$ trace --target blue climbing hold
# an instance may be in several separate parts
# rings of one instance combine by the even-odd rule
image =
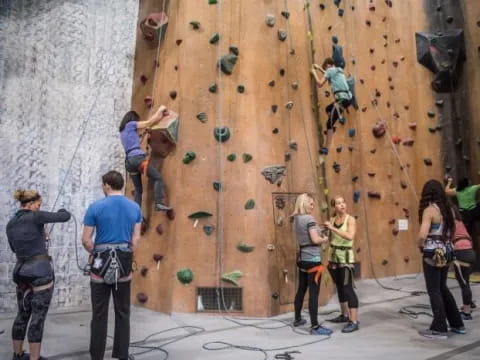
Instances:
[[[360,191],[355,191],[353,194],[353,201],[354,203],[358,203],[360,196]]]
[[[350,128],[348,131],[349,138],[350,137],[354,137],[356,133],[356,132],[355,128]]]

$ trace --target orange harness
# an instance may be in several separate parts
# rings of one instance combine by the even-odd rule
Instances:
[[[307,273],[315,273],[315,275],[314,280],[316,284],[318,284],[322,273],[323,273],[324,270],[324,266],[322,265],[317,265],[319,266],[315,266],[307,270]]]
[[[148,156],[145,160],[144,159],[140,165],[139,164],[138,170],[144,175],[148,174],[147,173],[147,171],[149,164],[149,158]]]

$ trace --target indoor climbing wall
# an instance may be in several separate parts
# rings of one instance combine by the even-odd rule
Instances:
[[[7,244],[5,226],[18,207],[12,196],[16,188],[31,188],[39,190],[43,198],[43,210],[66,208],[76,216],[78,227],[72,222],[56,225],[51,234],[50,252],[57,276],[52,307],[87,306],[90,301],[88,280],[77,267],[75,252],[75,240],[79,248],[80,265],[85,266],[87,257],[80,244],[80,236],[83,216],[88,204],[104,196],[101,191],[101,175],[112,168],[123,171],[123,159],[118,133],[119,118],[129,109],[131,98],[135,32],[138,4],[131,0],[114,0],[98,2],[90,0],[73,1],[33,1],[7,0],[0,3],[0,173],[0,311],[16,309],[15,287],[10,277],[16,260]]]
[[[141,245],[135,256],[139,271],[135,273],[133,294],[136,302],[160,311],[212,311],[219,308],[255,315],[271,315],[291,309],[295,287],[295,242],[288,216],[296,194],[307,191],[314,193],[317,200],[316,218],[323,221],[328,218],[327,198],[340,193],[347,201],[351,213],[359,219],[354,248],[357,255],[357,275],[368,278],[420,272],[420,256],[415,243],[418,231],[417,207],[422,185],[430,178],[442,179],[445,172],[477,171],[449,153],[449,142],[472,153],[476,142],[466,138],[459,144],[452,126],[452,108],[470,116],[469,129],[478,132],[474,114],[475,101],[453,102],[446,93],[438,94],[432,85],[436,75],[422,63],[432,54],[418,55],[420,33],[454,30],[467,5],[453,9],[443,0],[433,14],[429,1],[369,0],[322,0],[318,2],[267,0],[261,2],[205,0],[193,3],[145,1],[141,6],[139,20],[146,19],[149,14],[165,12],[138,32],[133,102],[133,108],[145,118],[162,103],[179,114],[177,139],[174,150],[165,156],[154,155],[152,160],[161,170],[167,186],[168,203],[175,209],[167,214],[151,212],[151,190],[145,194],[143,208],[147,221]],[[334,98],[328,86],[320,89],[313,88],[309,72],[312,60],[319,64],[333,54],[355,81],[358,109],[351,108],[338,123],[328,156],[318,154],[326,117],[324,109]],[[465,88],[472,97],[477,86],[477,38],[477,15],[468,15],[461,23],[465,30],[466,67],[454,89],[457,98]],[[322,302],[330,296],[328,280],[323,282]],[[150,146],[157,146],[153,140],[158,129],[152,131]],[[469,14],[475,14],[476,6],[469,4]],[[447,24],[437,29],[434,21]]]

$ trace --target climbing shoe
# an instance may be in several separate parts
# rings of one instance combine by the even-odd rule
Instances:
[[[335,318],[326,321],[328,321],[334,323],[344,323],[349,322],[349,317],[346,316],[342,314],[341,314]]]
[[[310,334],[314,335],[318,335],[327,336],[331,335],[333,332],[332,330],[322,326],[318,326],[318,327],[310,329]]]
[[[359,330],[359,324],[358,322],[356,323],[349,321],[346,326],[342,329],[342,333],[350,333]]]
[[[474,309],[476,308],[476,304],[473,300],[472,303],[470,305],[471,308]]]
[[[301,318],[300,319],[296,319],[293,323],[293,326],[296,327],[301,326],[306,324],[308,322],[305,319]]]
[[[328,149],[329,148],[323,147],[319,149],[319,154],[324,155],[328,155]]]
[[[14,353],[13,356],[13,360],[29,360],[30,358],[29,354],[24,352],[24,350],[22,353],[18,354]]]
[[[451,331],[457,334],[466,334],[466,330],[465,327],[461,326],[463,327],[450,327],[450,331]]]
[[[448,337],[446,332],[439,332],[428,329],[424,329],[426,330],[421,330],[420,329],[419,334],[427,338],[432,339],[447,339]]]
[[[463,320],[471,320],[473,319],[471,313],[466,313],[462,311],[461,310],[460,314]]]
[[[161,203],[157,203],[156,205],[155,203],[155,210],[158,211],[168,211],[172,209],[172,208],[167,206],[167,205]]]

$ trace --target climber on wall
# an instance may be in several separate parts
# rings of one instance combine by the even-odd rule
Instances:
[[[13,359],[22,360],[30,359],[35,360],[46,359],[40,356],[44,325],[54,290],[54,272],[51,258],[48,254],[46,243],[45,223],[67,222],[71,217],[70,213],[63,209],[53,212],[41,211],[42,199],[39,193],[33,190],[17,190],[13,197],[20,202],[21,209],[17,211],[6,227],[7,238],[11,249],[17,257],[17,261],[13,271],[13,281],[17,284],[16,292],[18,304],[18,312],[13,324],[12,335],[14,352]],[[23,352],[23,343],[28,330],[28,336],[30,355]]]
[[[347,323],[342,330],[343,333],[350,333],[359,330],[358,313],[359,302],[353,286],[354,268],[355,261],[353,249],[353,241],[356,231],[356,221],[354,217],[347,214],[347,206],[342,196],[335,196],[331,201],[331,206],[334,207],[334,217],[329,221],[325,222],[325,226],[330,230],[329,270],[333,280],[336,285],[339,301],[341,308],[341,314],[337,317],[328,321],[336,323]]]
[[[317,224],[314,218],[311,214],[314,207],[314,199],[309,195],[305,193],[297,197],[293,214],[295,234],[299,247],[297,265],[299,269],[298,288],[295,298],[294,304],[295,310],[295,318],[293,326],[297,327],[306,324],[306,320],[301,317],[302,305],[308,287],[309,295],[309,301],[308,305],[311,324],[311,334],[318,335],[330,335],[332,330],[319,325],[317,317],[318,313],[318,299],[320,287],[320,279],[323,268],[321,262],[321,253],[320,244],[328,242],[328,237],[324,236],[319,233]]]
[[[319,88],[321,88],[328,80],[335,100],[325,108],[328,117],[326,125],[327,130],[320,153],[327,154],[330,143],[335,127],[334,125],[344,111],[351,105],[352,97],[343,69],[335,66],[335,61],[331,58],[326,58],[323,63],[321,68],[315,64],[312,67],[311,72]],[[317,70],[321,70],[324,74],[323,78],[320,80],[317,73]]]
[[[477,193],[480,188],[480,185],[470,185],[470,180],[467,178],[462,178],[455,189],[452,185],[453,179],[448,176],[445,190],[446,194],[457,199],[460,212],[462,216],[462,219],[466,226],[469,233],[473,236],[475,222],[480,222],[480,206],[477,202]]]
[[[142,173],[146,174],[153,182],[155,201],[155,209],[158,211],[167,211],[172,209],[164,203],[164,184],[161,176],[159,172],[154,166],[149,163],[146,153],[142,150],[138,133],[138,129],[147,129],[157,124],[166,116],[168,116],[168,110],[162,105],[147,121],[140,121],[139,115],[134,111],[130,111],[125,114],[120,124],[119,128],[121,139],[126,155],[125,164],[127,172],[129,173],[135,188],[135,200],[141,208],[143,187],[142,184]]]

